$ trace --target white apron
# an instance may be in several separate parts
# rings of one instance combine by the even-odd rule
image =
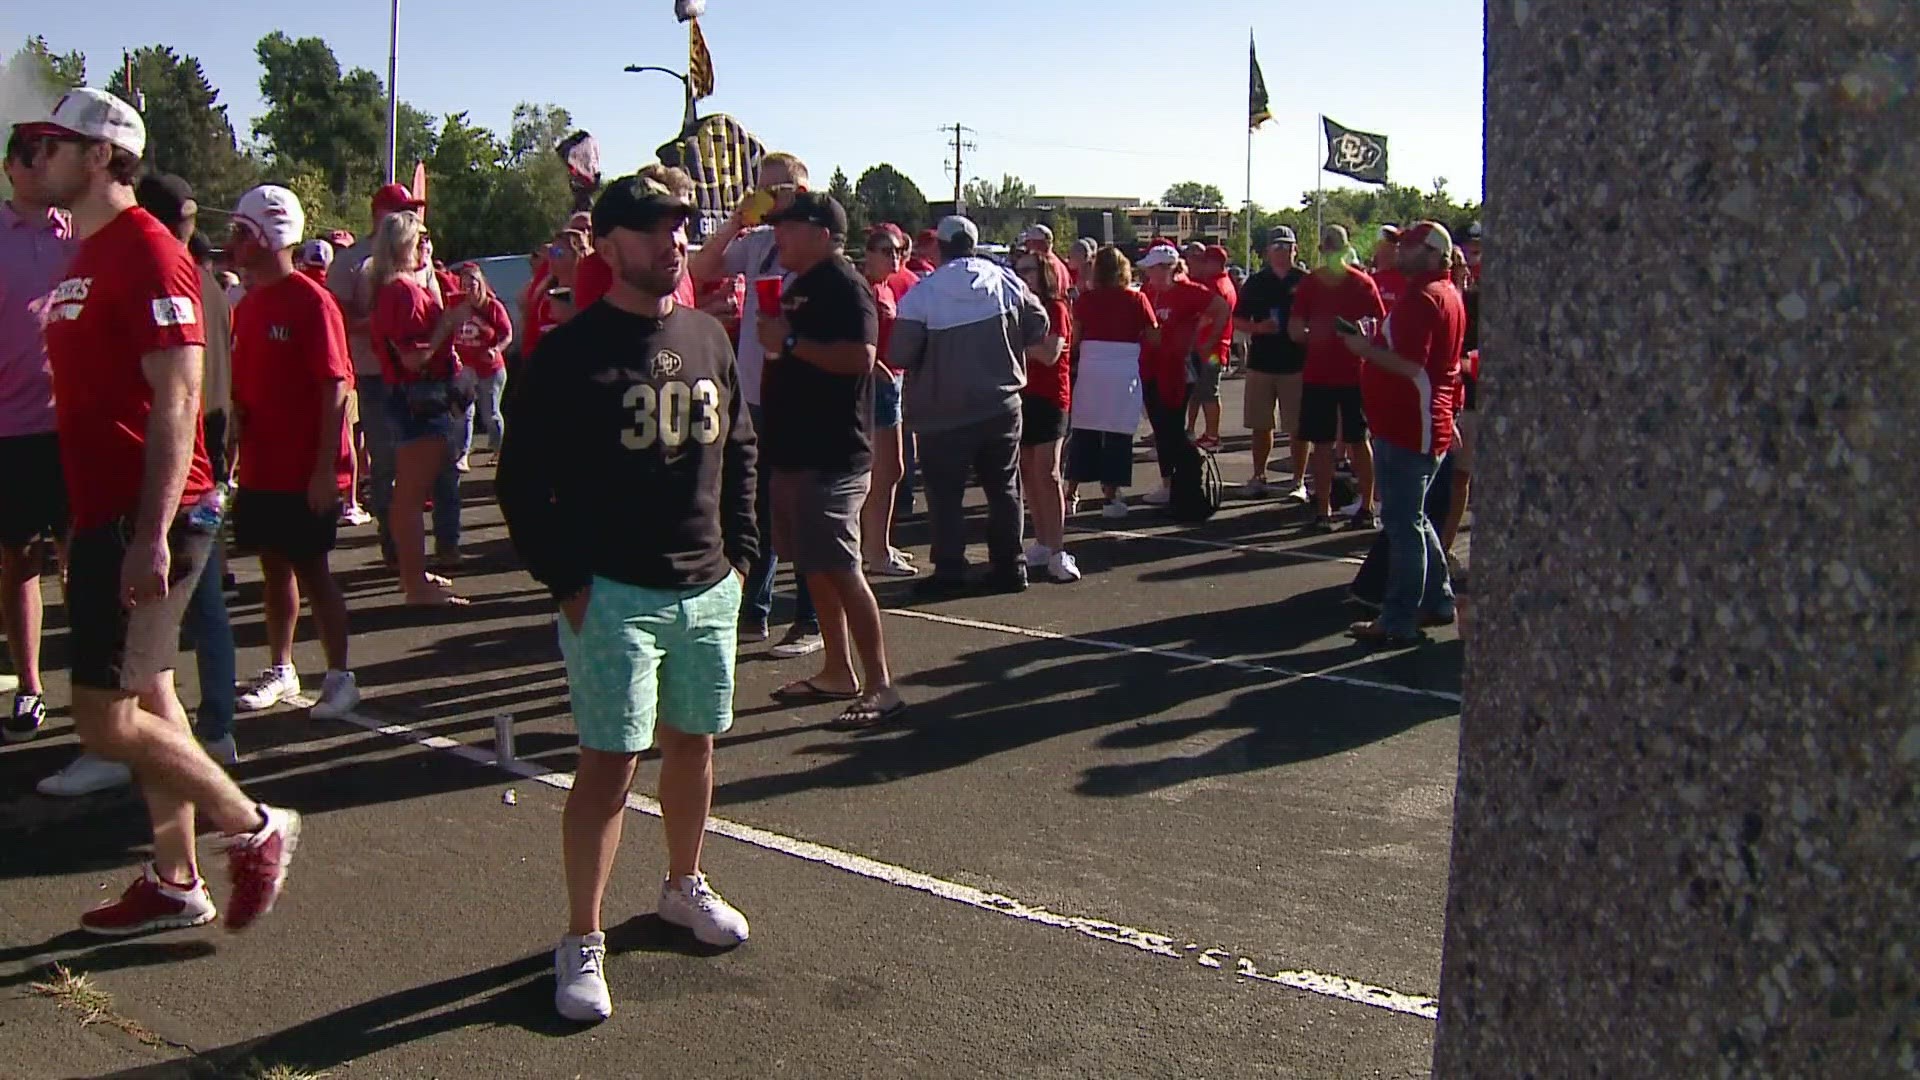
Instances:
[[[1133,435],[1138,429],[1143,409],[1139,366],[1141,350],[1139,344],[1105,341],[1083,341],[1081,348],[1078,371],[1072,391],[1071,425],[1074,430],[1104,431]]]

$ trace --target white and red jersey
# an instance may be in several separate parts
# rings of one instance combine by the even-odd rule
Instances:
[[[1413,379],[1371,363],[1363,365],[1361,384],[1366,418],[1373,435],[1408,451],[1437,456],[1445,453],[1454,443],[1454,417],[1460,403],[1460,360],[1467,322],[1462,296],[1443,272],[1418,276],[1409,281],[1406,294],[1388,315],[1382,332],[1385,346],[1397,355],[1422,367]]]

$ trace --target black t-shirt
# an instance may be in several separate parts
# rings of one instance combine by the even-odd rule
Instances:
[[[1291,374],[1301,372],[1305,364],[1305,347],[1292,341],[1285,330],[1289,317],[1296,287],[1306,275],[1299,268],[1293,268],[1283,277],[1267,267],[1250,276],[1240,290],[1234,315],[1255,322],[1277,317],[1280,327],[1279,333],[1250,335],[1248,370],[1274,374]]]
[[[872,370],[856,376],[830,373],[784,350],[767,360],[762,383],[761,461],[767,468],[802,468],[836,472],[862,472],[871,466]],[[812,344],[860,343],[878,345],[878,314],[874,293],[863,277],[844,257],[836,255],[787,280],[781,304],[793,336]]]

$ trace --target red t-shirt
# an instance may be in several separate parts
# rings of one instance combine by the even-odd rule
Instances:
[[[474,370],[478,376],[489,379],[504,367],[504,349],[512,340],[512,325],[505,307],[496,296],[489,296],[488,302],[463,324],[454,336],[454,353],[463,365]]]
[[[370,321],[370,337],[373,348],[382,365],[383,376],[389,385],[399,385],[430,379],[449,379],[453,372],[452,344],[444,344],[423,369],[417,372],[405,369],[399,364],[397,352],[425,348],[430,342],[445,308],[426,288],[407,277],[397,277],[379,290]]]
[[[1160,344],[1144,348],[1142,356],[1142,378],[1155,387],[1163,403],[1184,397],[1187,380],[1187,359],[1192,352],[1206,355],[1211,342],[1199,342],[1195,340],[1203,316],[1219,295],[1211,287],[1191,280],[1175,280],[1166,289],[1157,289],[1149,283],[1142,291],[1152,305],[1161,330]]]
[[[1423,366],[1419,376],[1411,379],[1371,363],[1364,366],[1361,384],[1365,412],[1373,437],[1407,450],[1436,456],[1445,453],[1454,443],[1454,418],[1462,388],[1459,379],[1460,354],[1466,331],[1466,313],[1460,291],[1442,274],[1424,275],[1408,283],[1408,293],[1387,319],[1381,336],[1394,354]]]
[[[1210,278],[1195,278],[1202,283],[1207,285],[1225,300],[1230,313],[1236,308],[1238,301],[1238,291],[1231,278],[1223,272]],[[1230,356],[1234,331],[1232,318],[1224,320],[1218,341],[1213,351],[1204,355],[1224,366]]]
[[[868,282],[875,295],[878,329],[876,354],[879,366],[893,376],[897,376],[902,372],[887,362],[889,354],[890,339],[897,320],[897,301],[891,286],[885,282],[877,283]]]
[[[305,493],[320,454],[331,461],[339,490],[345,490],[352,476],[346,416],[330,445],[322,445],[317,423],[336,383],[354,384],[344,322],[337,305],[307,277],[297,273],[278,282],[249,290],[234,314],[233,397],[242,414],[238,484],[246,490],[292,494]]]
[[[1026,382],[1024,394],[1050,402],[1064,411],[1070,408],[1071,400],[1071,373],[1068,357],[1064,355],[1053,365],[1042,364],[1030,358],[1025,362]],[[1049,322],[1049,337],[1060,337],[1064,342],[1072,343],[1074,327],[1072,312],[1064,298],[1044,303]]]
[[[327,284],[328,268],[324,266],[312,265],[306,265],[298,268],[298,272],[305,275],[324,288]]]
[[[1080,341],[1107,341],[1139,344],[1147,331],[1159,325],[1154,308],[1142,292],[1129,288],[1108,287],[1090,289],[1081,293],[1072,306],[1072,322]]]
[[[1375,283],[1365,272],[1350,268],[1340,279],[1330,282],[1318,272],[1307,275],[1296,288],[1290,317],[1306,320],[1309,334],[1302,382],[1310,385],[1355,386],[1360,384],[1361,362],[1339,338],[1335,320],[1344,318],[1357,324],[1364,318],[1382,318],[1387,313]]]
[[[1409,284],[1407,276],[1401,271],[1393,267],[1376,270],[1372,275],[1381,298],[1384,308],[1390,313],[1401,298],[1406,295]]]
[[[578,262],[573,289],[575,310],[580,312],[603,298],[612,289],[613,273],[610,266],[598,252],[591,252]],[[675,288],[674,298],[677,303],[690,308],[697,306],[694,287],[689,275],[683,273]]]
[[[144,474],[146,426],[154,401],[140,360],[155,351],[207,343],[200,272],[186,248],[144,209],[129,208],[82,241],[62,281],[47,300],[45,343],[52,371],[57,424],[73,526],[86,530],[137,514]],[[195,423],[193,445],[181,506],[191,505],[214,486],[201,424]]]

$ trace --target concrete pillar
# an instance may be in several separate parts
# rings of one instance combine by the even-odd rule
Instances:
[[[1920,1052],[1920,569],[1920,98],[1915,81],[1920,2],[1892,0],[1488,0],[1483,430],[1475,487],[1474,598],[1435,1060],[1437,1077],[1877,1077],[1916,1074]]]

